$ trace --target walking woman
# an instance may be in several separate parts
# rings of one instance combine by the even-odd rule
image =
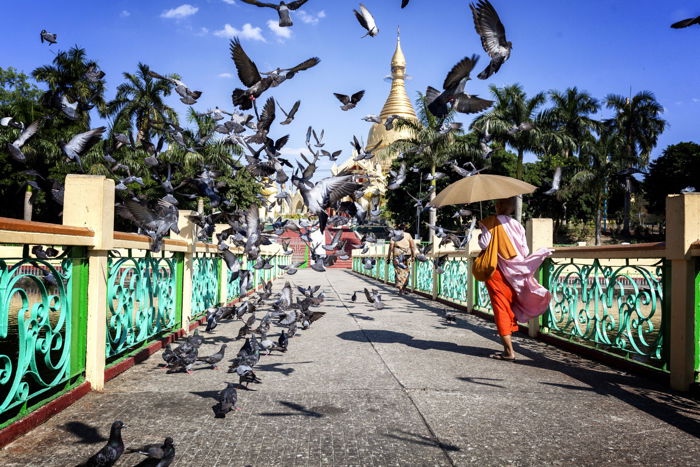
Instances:
[[[410,233],[406,232],[408,226],[402,223],[398,225],[396,229],[402,231],[402,239],[390,242],[387,260],[393,263],[395,270],[395,285],[399,290],[399,294],[405,294],[409,293],[406,289],[410,275],[411,268],[414,260],[417,255],[417,249],[414,241]]]
[[[553,250],[543,248],[531,254],[527,245],[525,230],[520,223],[511,217],[515,209],[515,197],[496,200],[496,215],[487,217],[480,222],[481,232],[478,242],[483,251],[474,262],[472,270],[476,279],[485,283],[490,298],[496,326],[504,348],[503,352],[490,355],[494,359],[511,361],[515,360],[511,334],[518,330],[517,322],[525,322],[545,312],[551,299],[551,293],[538,283],[533,276],[546,257],[550,256]]]

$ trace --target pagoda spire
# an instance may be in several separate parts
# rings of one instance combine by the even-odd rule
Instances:
[[[400,36],[400,28],[397,32],[397,41],[396,48],[391,60],[391,69],[392,83],[390,93],[379,116],[384,120],[392,115],[398,115],[405,118],[416,119],[416,115],[405,88],[406,66],[406,60],[401,47]]]

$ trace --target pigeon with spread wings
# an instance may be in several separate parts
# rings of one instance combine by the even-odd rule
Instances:
[[[475,4],[470,4],[473,16],[475,28],[481,39],[483,49],[490,56],[491,60],[489,64],[477,77],[481,79],[486,79],[498,71],[503,63],[509,58],[512,48],[512,43],[506,40],[506,36],[505,29],[496,11],[489,0],[480,0]]]
[[[343,104],[340,108],[345,111],[355,108],[364,95],[366,91],[362,90],[355,93],[350,96],[338,93],[334,93],[334,96]]]
[[[293,25],[293,23],[291,19],[290,10],[296,10],[305,4],[309,0],[298,0],[287,3],[282,1],[278,4],[262,2],[255,0],[240,0],[245,3],[261,7],[268,7],[276,10],[278,14],[280,27],[289,27]]]

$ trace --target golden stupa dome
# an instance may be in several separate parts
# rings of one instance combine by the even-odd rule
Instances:
[[[397,115],[406,119],[417,120],[417,117],[405,88],[405,80],[406,60],[402,50],[399,36],[397,40],[396,48],[391,61],[392,83],[390,92],[379,116],[383,120],[381,124],[373,124],[368,135],[366,147],[373,147],[381,141],[380,150],[385,148],[395,141],[401,139],[411,137],[411,131],[407,129],[397,129],[387,130],[384,124],[387,118],[393,115]],[[383,168],[388,169],[392,160],[389,155],[380,153],[377,157]]]

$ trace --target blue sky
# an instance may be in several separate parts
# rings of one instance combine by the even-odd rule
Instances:
[[[467,0],[412,0],[406,9],[400,9],[400,0],[363,0],[377,21],[380,32],[376,38],[360,38],[364,33],[351,12],[360,2],[344,0],[311,0],[293,16],[294,26],[281,31],[289,37],[279,36],[267,23],[277,18],[274,10],[259,8],[234,0],[115,0],[108,2],[29,0],[5,3],[0,45],[0,67],[12,66],[27,73],[53,59],[52,49],[81,45],[107,74],[108,97],[112,97],[124,71],[134,71],[139,60],[161,73],[179,73],[190,87],[205,91],[195,108],[203,111],[216,105],[231,110],[230,91],[239,84],[228,50],[229,35],[239,33],[245,49],[261,70],[291,66],[311,56],[321,57],[321,63],[263,96],[273,96],[287,109],[297,98],[303,101],[295,122],[287,127],[273,126],[272,137],[290,133],[289,152],[298,153],[308,124],[326,130],[327,149],[344,149],[342,158],[349,156],[352,134],[365,138],[370,125],[359,119],[369,113],[379,113],[390,88],[383,78],[387,75],[399,25],[411,80],[406,83],[411,100],[428,85],[440,86],[447,71],[465,55],[481,54],[480,68],[488,62],[473,27]],[[668,25],[682,18],[700,15],[699,1],[617,0],[588,0],[584,2],[492,0],[514,45],[510,60],[488,81],[470,81],[471,92],[487,96],[490,83],[499,86],[520,83],[528,94],[577,85],[599,99],[610,93],[626,94],[650,89],[664,107],[669,126],[652,155],[656,158],[668,144],[691,140],[699,141],[700,103],[700,26],[674,31]],[[331,92],[351,93],[365,88],[365,99],[352,111],[342,112]],[[39,31],[44,28],[58,34],[58,44],[50,47],[39,42]],[[174,96],[168,102],[182,113],[186,109]],[[319,169],[319,175],[328,175],[327,164]],[[472,119],[465,115],[461,120],[468,124]]]

